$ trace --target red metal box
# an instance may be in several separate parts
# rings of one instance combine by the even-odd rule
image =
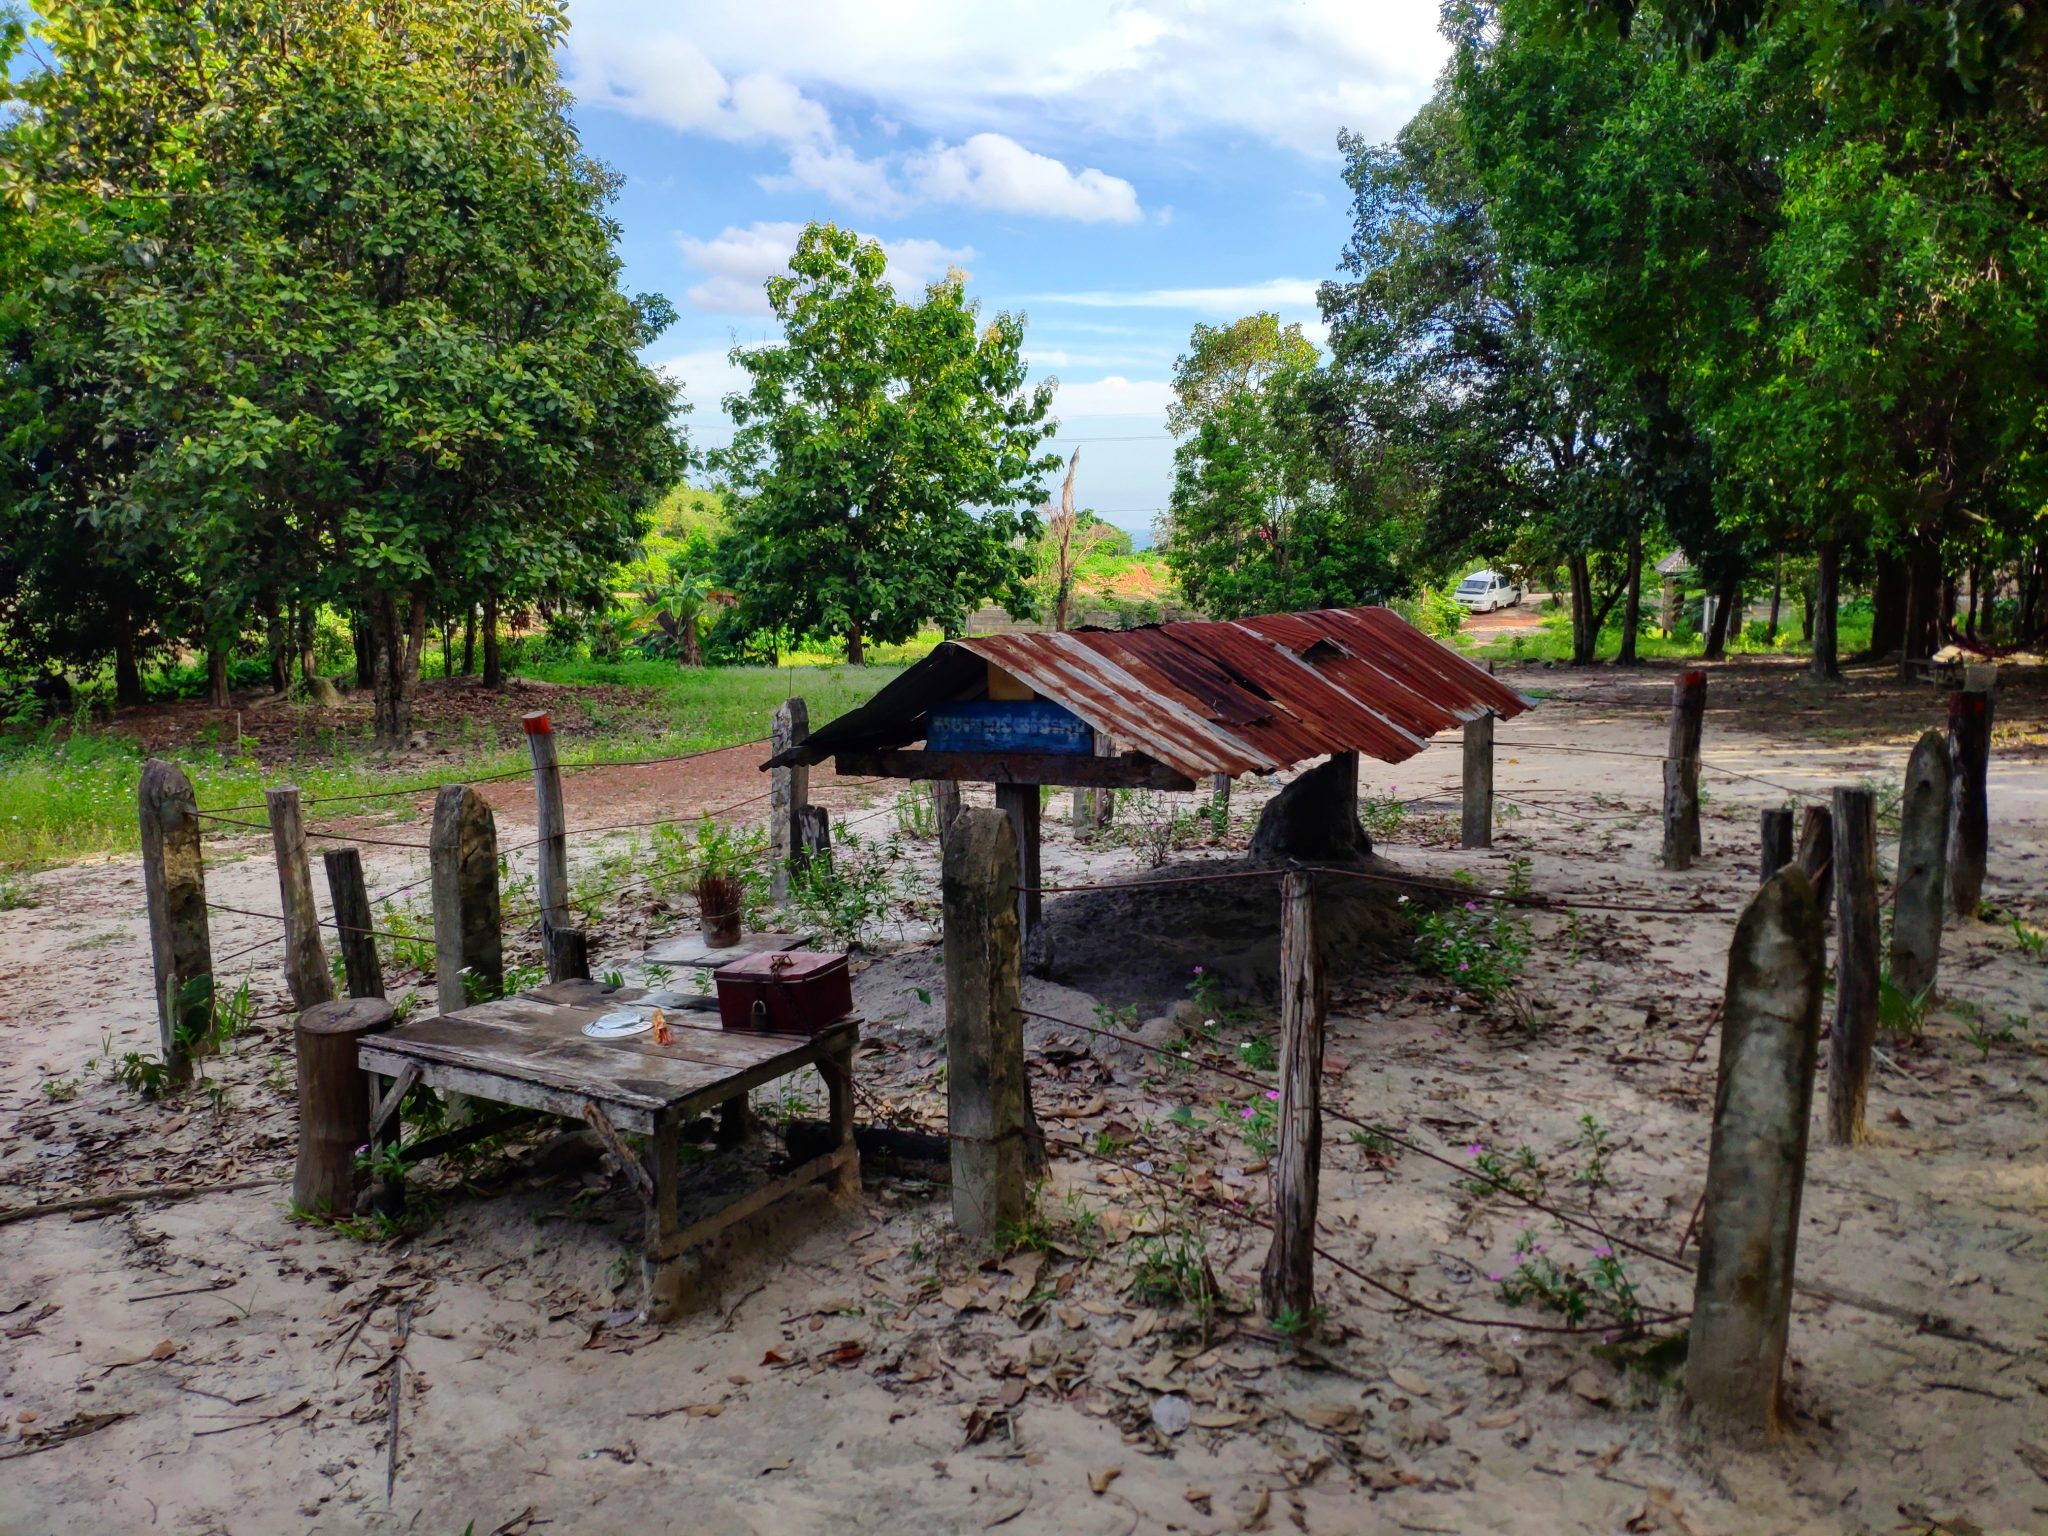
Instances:
[[[722,1027],[733,1030],[809,1036],[852,1013],[850,973],[846,954],[789,951],[754,954],[737,959],[714,972]]]

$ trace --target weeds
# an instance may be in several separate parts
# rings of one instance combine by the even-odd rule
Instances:
[[[2048,949],[2048,934],[2031,928],[2015,913],[2009,916],[2009,925],[2023,954],[2038,960]]]
[[[1408,807],[1395,794],[1396,786],[1390,786],[1387,794],[1383,796],[1368,793],[1361,795],[1358,805],[1358,814],[1368,833],[1375,842],[1390,840],[1402,829],[1408,819]]]
[[[1194,1311],[1207,1325],[1222,1301],[1200,1225],[1178,1206],[1164,1203],[1143,1213],[1148,1230],[1134,1234],[1123,1247],[1130,1272],[1125,1291],[1136,1301],[1153,1306],[1184,1306]]]
[[[1422,909],[1404,895],[1399,901],[1414,915],[1416,960],[1423,970],[1445,977],[1483,1001],[1491,1002],[1514,985],[1525,966],[1531,941],[1528,923],[1502,907],[1483,908],[1475,899],[1438,911]]]
[[[1539,1155],[1525,1142],[1509,1153],[1487,1148],[1483,1143],[1474,1142],[1465,1149],[1477,1176],[1460,1182],[1460,1188],[1477,1197],[1484,1197],[1501,1190],[1530,1199],[1541,1199],[1547,1184],[1548,1174]]]
[[[1241,1061],[1246,1068],[1260,1072],[1276,1070],[1278,1065],[1277,1049],[1269,1036],[1253,1036],[1241,1042],[1238,1048]]]
[[[915,787],[898,792],[894,806],[896,826],[900,835],[922,841],[935,837],[937,830],[936,813],[931,793],[924,787]]]
[[[865,841],[847,831],[829,860],[816,859],[791,871],[789,905],[805,923],[817,926],[835,942],[857,948],[872,928],[918,894],[904,864],[905,857],[898,834],[883,842]]]
[[[36,907],[40,904],[26,875],[18,871],[0,870],[0,911],[16,910]]]
[[[1515,1266],[1509,1274],[1489,1276],[1499,1285],[1500,1298],[1511,1307],[1529,1304],[1561,1315],[1569,1325],[1580,1325],[1598,1308],[1623,1329],[1635,1327],[1641,1316],[1641,1304],[1623,1261],[1610,1245],[1592,1248],[1584,1264],[1572,1258],[1561,1262],[1549,1255],[1546,1244],[1538,1242],[1533,1232],[1523,1231],[1514,1247]]]
[[[1901,1042],[1911,1042],[1919,1039],[1922,1033],[1932,990],[1931,986],[1915,994],[1909,994],[1896,984],[1888,970],[1880,978],[1878,1005],[1878,1023],[1882,1032]]]
[[[76,1099],[81,1085],[76,1079],[66,1078],[46,1078],[39,1086],[41,1092],[47,1101],[54,1103],[68,1102]]]

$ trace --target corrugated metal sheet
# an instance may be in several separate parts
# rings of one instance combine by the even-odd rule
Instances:
[[[1179,622],[1126,631],[1092,629],[973,637],[947,642],[861,707],[823,727],[776,762],[814,762],[840,751],[898,747],[922,739],[925,712],[933,702],[981,696],[990,661],[1116,740],[1186,774],[1271,772],[1326,753],[1354,750],[1393,763],[1420,751],[1429,737],[1490,711],[1506,719],[1527,710],[1531,702],[1384,608],[1354,608],[1254,616],[1231,622]]]

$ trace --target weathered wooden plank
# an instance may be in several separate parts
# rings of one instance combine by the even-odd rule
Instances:
[[[366,1044],[358,1054],[363,1070],[389,1076],[398,1073],[411,1061],[421,1066],[423,1084],[435,1089],[579,1120],[583,1103],[599,1096],[615,1125],[622,1130],[644,1135],[653,1131],[662,1110],[643,1103],[626,1103],[613,1096],[594,1095],[583,1087],[557,1085],[530,1079],[515,1079],[465,1066],[400,1054]]]
[[[657,1191],[655,1179],[624,1142],[599,1103],[592,1101],[585,1104],[582,1117],[596,1135],[642,1202],[650,1205],[654,1204]]]
[[[422,1081],[422,1072],[418,1063],[408,1062],[372,1110],[368,1128],[370,1141],[375,1141],[395,1118],[407,1094]]]
[[[910,749],[887,749],[867,752],[843,751],[835,756],[835,770],[844,775],[922,780],[943,779],[973,782],[1153,788],[1158,790],[1189,791],[1196,787],[1193,778],[1139,753],[1126,753],[1116,757],[1051,754],[935,753]]]
[[[677,1233],[664,1244],[663,1259],[671,1259],[707,1241],[732,1226],[760,1212],[777,1201],[847,1167],[857,1168],[858,1151],[850,1143],[805,1162],[784,1176],[764,1184]]]

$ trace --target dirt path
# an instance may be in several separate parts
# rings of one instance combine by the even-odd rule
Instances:
[[[1799,1274],[1872,1306],[1804,1296],[1792,1326],[1794,1433],[1760,1454],[1702,1447],[1664,1388],[1495,1294],[1527,1213],[1411,1153],[1327,1141],[1322,1215],[1332,1249],[1430,1306],[1508,1322],[1480,1330],[1425,1318],[1340,1275],[1322,1275],[1325,1332],[1301,1355],[1228,1308],[1203,1333],[1187,1311],[1130,1294],[1153,1228],[1189,1230],[1146,1181],[1086,1155],[1103,1137],[1221,1197],[1264,1201],[1259,1160],[1235,1124],[1255,1094],[1048,1026],[1035,1028],[1034,1094],[1056,1152],[1043,1241],[1001,1266],[951,1241],[942,1190],[872,1170],[862,1211],[792,1204],[754,1230],[712,1307],[661,1333],[631,1324],[633,1206],[577,1148],[525,1143],[438,1191],[439,1211],[419,1233],[385,1245],[291,1223],[272,1189],[0,1226],[0,1532],[615,1532],[1104,1532],[1284,1530],[1819,1532],[2048,1527],[2048,968],[1995,923],[1950,927],[1941,1011],[1918,1043],[1889,1045],[1872,1092],[1873,1148],[1812,1153]],[[1836,783],[1893,778],[1939,701],[1858,676],[1836,697],[1759,665],[1714,674],[1704,862],[1680,876],[1658,869],[1654,785],[1670,674],[1513,673],[1553,697],[1500,732],[1501,837],[1489,856],[1443,846],[1458,770],[1455,743],[1365,774],[1367,791],[1419,802],[1383,850],[1399,869],[1503,884],[1523,857],[1534,889],[1572,899],[1700,909],[1696,914],[1537,916],[1518,1009],[1480,1006],[1439,979],[1378,967],[1338,990],[1331,1025],[1331,1104],[1452,1157],[1529,1146],[1563,1199],[1651,1247],[1676,1248],[1702,1179],[1720,988],[1732,915],[1753,885],[1757,810]],[[226,1102],[139,1103],[102,1065],[154,1039],[138,874],[117,860],[42,875],[39,907],[0,915],[0,1116],[6,1205],[131,1185],[281,1175],[293,1146],[285,1019],[268,1016],[215,1068]],[[940,1118],[936,952],[909,942],[862,975],[864,1115]],[[2002,697],[1989,897],[2038,927],[2048,921],[2048,714],[2033,680]],[[751,749],[679,764],[572,775],[571,829],[712,809],[760,791]],[[1226,1294],[1255,1294],[1262,1235],[1231,1220],[1191,1224]],[[245,841],[209,853],[213,900],[274,911],[267,849]],[[1048,870],[1099,877],[1140,865],[1133,849],[1078,846],[1049,814]],[[1646,1263],[1630,1271],[1649,1309],[1687,1306],[1691,1277]],[[819,797],[890,827],[894,796],[819,778]],[[374,889],[415,877],[417,853],[366,846]],[[1033,981],[1026,1005],[1087,1023],[1090,999]],[[1605,1185],[1578,1183],[1586,1114],[1606,1131]],[[403,1357],[395,1490],[386,1504],[391,1359]],[[531,834],[518,783],[493,787],[507,843]],[[269,937],[259,919],[222,918],[216,953]],[[1185,1399],[1194,1423],[1170,1438],[1151,1427],[1157,1401]],[[1537,1221],[1532,1238],[1583,1264],[1586,1244]],[[365,828],[391,841],[424,840],[421,821]],[[263,1009],[279,1007],[275,974],[256,973]]]

